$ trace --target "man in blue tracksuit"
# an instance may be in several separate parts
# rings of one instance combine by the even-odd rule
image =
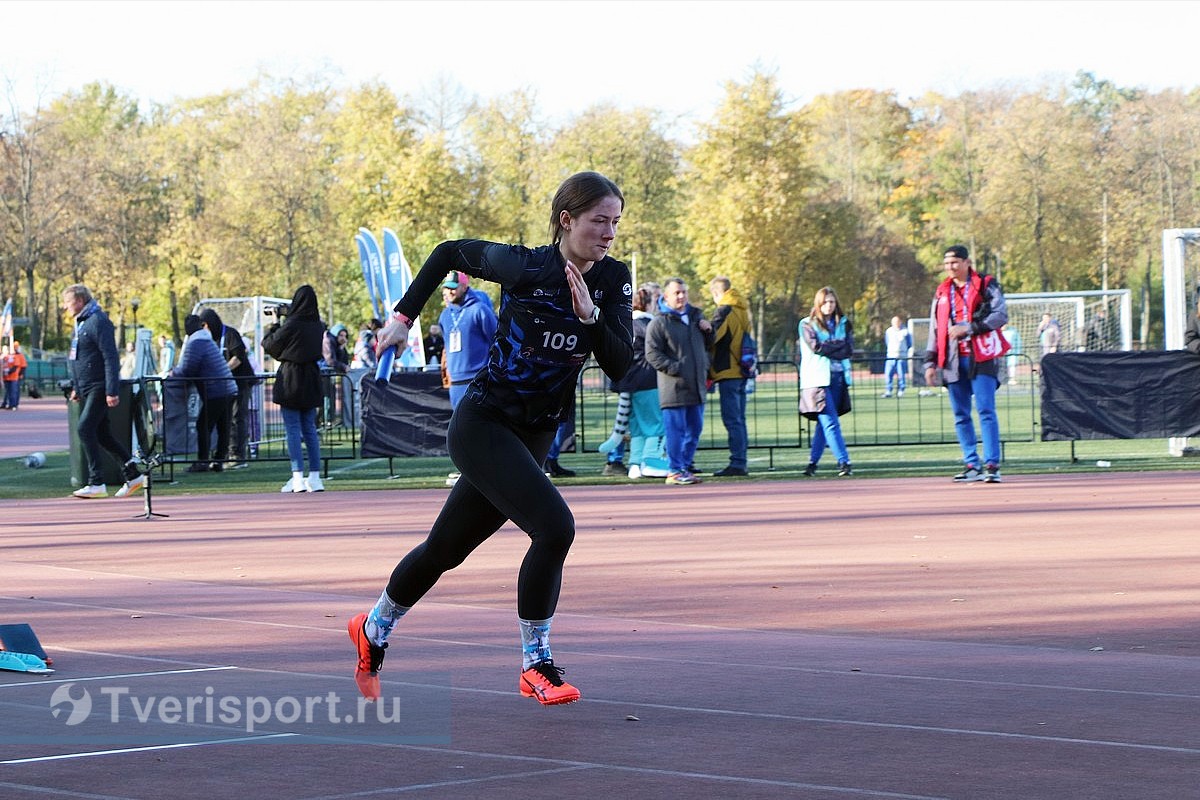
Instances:
[[[466,274],[456,271],[450,273],[441,286],[445,307],[439,318],[444,344],[444,353],[450,384],[449,390],[451,406],[455,408],[466,393],[469,385],[479,371],[487,365],[490,347],[497,328],[497,316],[488,295],[482,291],[470,289]]]
[[[87,484],[74,492],[74,496],[84,499],[95,499],[109,496],[101,474],[101,447],[112,453],[123,463],[122,472],[125,483],[115,496],[123,497],[143,489],[146,479],[139,471],[129,451],[113,434],[109,422],[108,409],[119,405],[120,360],[116,345],[114,326],[85,285],[76,283],[62,293],[62,307],[74,317],[75,326],[68,358],[72,387],[71,401],[81,403],[77,430],[88,474]]]

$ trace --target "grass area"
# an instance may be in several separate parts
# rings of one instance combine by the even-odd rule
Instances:
[[[1072,463],[1070,442],[1011,443],[1005,447],[1004,476],[1011,481],[1023,474],[1200,469],[1200,459],[1171,457],[1164,440],[1104,440],[1075,442],[1076,461]],[[389,474],[387,459],[332,461],[326,486],[329,491],[428,488],[443,488],[446,475],[454,469],[448,458],[394,458],[394,477]],[[851,448],[856,477],[947,477],[959,469],[956,445],[910,445]],[[154,478],[155,497],[224,493],[277,493],[289,476],[287,462],[254,463],[248,469],[219,473],[187,474],[177,467],[174,482],[156,472]],[[47,453],[47,464],[41,469],[26,468],[23,457],[0,460],[0,500],[65,497],[73,490],[68,452]],[[749,479],[712,479],[744,483],[799,478],[808,461],[807,448],[751,449]],[[561,485],[628,484],[627,478],[603,478],[604,457],[595,452],[563,455],[559,463],[578,472],[578,477],[555,481]],[[696,464],[707,473],[728,463],[725,450],[708,449],[699,451]],[[833,460],[827,453],[817,479],[833,479]],[[1096,461],[1111,461],[1111,467],[1098,467]]]

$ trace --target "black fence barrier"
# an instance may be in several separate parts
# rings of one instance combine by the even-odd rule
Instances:
[[[246,462],[289,462],[284,424],[281,409],[272,400],[274,373],[248,378],[237,378],[240,404],[234,414],[230,439],[231,453],[215,453],[215,437],[210,445],[211,459],[232,468]],[[199,456],[196,424],[200,411],[200,399],[192,379],[147,377],[142,380],[153,431],[154,451],[162,455],[162,469],[173,479],[176,466],[194,464]],[[329,461],[354,460],[359,459],[358,396],[357,377],[323,371],[324,398],[317,420],[323,474],[328,474]],[[239,452],[238,425],[245,425],[245,449]]]

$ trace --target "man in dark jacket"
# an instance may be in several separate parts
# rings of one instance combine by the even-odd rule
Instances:
[[[223,462],[229,448],[233,401],[237,394],[237,387],[228,364],[213,339],[210,331],[198,315],[189,315],[185,320],[185,330],[188,336],[178,363],[167,377],[192,379],[201,400],[200,412],[196,422],[198,459],[189,467],[188,472],[219,472],[224,469]],[[212,438],[215,431],[216,437],[216,450],[212,450]]]
[[[238,330],[225,324],[215,309],[207,308],[200,312],[200,319],[209,332],[230,369],[237,386],[237,393],[233,402],[232,415],[231,445],[228,455],[235,463],[234,468],[247,466],[249,409],[256,380],[244,339]],[[219,458],[225,458],[227,454],[218,451]]]
[[[120,360],[115,341],[114,326],[84,284],[74,284],[62,293],[62,307],[74,317],[75,326],[68,359],[72,385],[71,401],[81,403],[77,429],[88,473],[88,483],[73,493],[77,498],[90,499],[108,497],[107,488],[101,475],[101,448],[113,453],[123,465],[122,472],[125,483],[115,496],[127,496],[143,488],[147,479],[138,469],[128,449],[113,435],[107,410],[119,406]]]
[[[662,312],[651,321],[647,329],[645,354],[647,362],[656,369],[660,405],[662,409],[670,471],[665,483],[675,485],[688,485],[701,482],[690,470],[703,426],[703,418],[709,363],[707,355],[713,344],[713,328],[700,309],[688,303],[688,287],[682,278],[675,277],[668,280],[664,287]]]

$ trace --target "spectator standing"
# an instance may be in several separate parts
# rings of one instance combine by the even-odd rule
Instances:
[[[909,361],[913,353],[913,338],[903,318],[895,315],[884,335],[886,358],[884,371],[886,384],[882,398],[891,398],[895,389],[895,397],[902,397],[906,389],[906,383]]]
[[[930,331],[924,359],[926,384],[947,386],[965,468],[952,479],[957,483],[983,482],[1001,483],[1000,463],[1001,457],[1000,433],[995,401],[1001,357],[1008,352],[1010,345],[999,331],[1008,321],[1005,297],[994,276],[979,274],[974,270],[966,246],[954,245],[945,252],[943,264],[948,276],[936,289],[930,312]],[[983,462],[977,450],[978,440],[971,415],[973,399],[983,445]]]
[[[659,290],[657,284],[643,284],[633,295],[633,363],[621,379],[613,383],[613,388],[628,398],[629,407],[627,424],[630,436],[628,477],[632,479],[646,478],[665,478],[669,473],[669,464],[663,459],[664,427],[657,386],[657,372],[646,359],[645,345],[647,329],[654,316]]]
[[[324,324],[319,318],[317,297],[314,288],[306,284],[296,290],[286,317],[273,325],[263,337],[262,348],[279,363],[273,390],[273,401],[281,407],[288,453],[291,463],[292,477],[281,489],[281,493],[319,492],[324,490],[320,475],[320,446],[316,423],[317,410],[323,402],[322,377],[319,365],[323,358]],[[307,454],[308,477],[304,475]]]
[[[1200,356],[1200,290],[1198,290],[1196,296],[1196,304],[1195,313],[1191,318],[1185,330],[1184,337],[1184,344],[1186,349]]]
[[[662,313],[652,319],[647,327],[645,353],[647,362],[657,370],[657,387],[664,424],[669,470],[665,483],[672,485],[689,485],[701,482],[691,469],[702,429],[708,367],[708,354],[713,342],[713,328],[700,309],[688,303],[688,287],[683,278],[673,277],[664,284]]]
[[[84,284],[73,284],[62,293],[62,308],[74,317],[74,328],[68,359],[72,388],[71,401],[81,403],[77,426],[77,430],[88,474],[88,483],[73,493],[77,498],[90,499],[107,497],[107,488],[101,477],[101,447],[121,460],[124,484],[115,495],[119,497],[127,496],[145,487],[146,477],[139,470],[128,449],[113,435],[107,409],[118,407],[120,400],[119,357],[116,345],[114,326]]]
[[[451,268],[500,283],[502,313],[486,368],[479,371],[452,415],[447,437],[450,456],[462,472],[426,540],[400,560],[373,609],[350,619],[347,630],[356,648],[355,680],[368,700],[380,696],[379,672],[391,629],[439,580],[511,519],[531,540],[517,580],[517,611],[522,662],[517,691],[547,706],[578,701],[580,690],[564,681],[548,641],[562,583],[562,570],[576,531],[571,510],[541,468],[550,443],[574,393],[580,372],[591,354],[610,378],[620,379],[631,361],[630,274],[626,265],[608,256],[625,203],[618,187],[602,175],[587,171],[567,178],[554,195],[550,217],[552,244],[535,248],[476,240],[450,241],[437,245],[395,308],[393,320],[380,332],[379,347],[404,346],[413,320]]]
[[[1009,351],[1004,360],[1007,382],[1012,386],[1018,385],[1018,371],[1021,361],[1020,357],[1023,353],[1022,344],[1022,338],[1018,329],[1014,326],[1006,323],[1001,329],[1001,333],[1009,344]]]
[[[160,334],[158,338],[159,349],[158,358],[158,371],[160,375],[164,375],[170,371],[174,366],[175,360],[176,347],[173,339],[164,334]]]
[[[1061,338],[1061,328],[1058,322],[1050,313],[1045,312],[1037,329],[1043,359],[1048,354],[1057,352]]]
[[[445,340],[444,351],[450,385],[449,389],[452,408],[456,408],[466,394],[468,387],[478,372],[488,364],[489,350],[496,332],[498,321],[490,299],[486,293],[470,289],[468,275],[455,270],[448,275],[441,285],[444,308],[439,317],[439,323]]]
[[[20,342],[14,339],[9,346],[4,346],[3,355],[0,359],[0,372],[3,378],[3,400],[0,407],[14,411],[19,408],[21,384],[28,366],[27,360],[21,350]]]
[[[188,468],[188,472],[221,472],[224,468],[224,460],[229,451],[233,404],[238,390],[229,366],[200,315],[188,315],[185,319],[185,330],[188,335],[187,344],[178,363],[169,373],[168,378],[185,378],[191,380],[199,395],[201,404],[196,424],[197,440],[197,460]],[[214,433],[216,441],[213,449]]]
[[[377,366],[378,360],[374,347],[377,333],[384,325],[378,318],[372,318],[360,332],[356,340],[352,359],[350,363],[351,368],[374,370]]]
[[[249,437],[249,421],[253,396],[257,379],[244,338],[238,330],[224,323],[216,310],[207,308],[200,312],[201,321],[218,347],[221,355],[229,367],[236,385],[236,393],[232,401],[231,415],[232,419],[231,446],[228,451],[218,449],[217,454],[221,459],[230,458],[235,469],[247,466]]]
[[[716,309],[711,322],[714,333],[709,376],[714,382],[719,394],[721,417],[727,433],[730,460],[727,466],[714,472],[714,476],[748,476],[748,435],[746,421],[746,377],[743,372],[741,363],[743,340],[750,331],[751,324],[748,303],[738,291],[732,288],[729,277],[719,276],[709,282],[709,289]]]
[[[1087,326],[1085,343],[1087,351],[1105,351],[1110,349],[1107,311],[1102,304],[1097,309],[1095,314]]]
[[[429,334],[423,338],[423,345],[427,361],[427,368],[431,365],[441,365],[443,361],[445,343],[441,326],[437,323],[432,323],[429,327]]]
[[[335,382],[329,375],[324,378],[326,405],[325,426],[332,427],[335,423],[335,419],[339,419],[342,425],[349,427],[351,423],[349,420],[345,394],[346,376],[350,367],[350,358],[347,346],[349,335],[345,325],[338,323],[325,332],[322,345],[322,356],[325,367],[331,374],[342,376],[341,382]],[[339,386],[343,387],[340,412],[337,396]]]
[[[801,353],[800,374],[800,390],[824,388],[824,407],[816,410],[817,428],[813,435],[809,463],[804,472],[804,476],[813,477],[827,444],[837,459],[839,477],[851,476],[852,472],[850,457],[841,431],[839,417],[849,410],[850,363],[854,343],[852,322],[845,316],[835,291],[830,287],[824,287],[816,292],[811,314],[799,324],[799,341]]]

